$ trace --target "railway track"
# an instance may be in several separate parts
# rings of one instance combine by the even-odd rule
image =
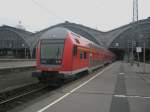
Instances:
[[[9,91],[2,93],[0,93],[0,112],[7,112],[7,111],[12,109],[19,105],[20,104],[24,103],[25,102],[30,101],[27,99],[31,99],[32,97],[35,98],[32,96],[36,96],[36,94],[38,94],[43,90],[49,87],[47,86],[49,85],[40,84],[42,83],[38,83],[36,84],[32,84],[24,87]],[[28,98],[29,97],[31,98]]]

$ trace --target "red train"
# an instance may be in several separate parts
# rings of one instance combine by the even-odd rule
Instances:
[[[106,64],[110,63],[115,60],[115,55],[111,52],[107,50],[95,43],[65,28],[61,27],[56,27],[52,29],[51,29],[42,35],[38,43],[36,51],[36,58],[37,68],[39,71],[32,74],[33,76],[38,78],[41,81],[57,80],[61,80],[72,77],[76,77],[76,73],[77,74],[84,71],[91,71]]]

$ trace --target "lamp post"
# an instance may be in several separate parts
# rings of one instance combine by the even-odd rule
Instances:
[[[145,39],[144,37],[143,48],[143,59],[144,65],[143,72],[145,75],[145,54],[146,56],[145,47],[146,42],[145,44]]]
[[[149,34],[149,32],[143,32],[140,36],[141,39],[143,39],[143,63],[144,63],[143,67],[143,71],[144,75],[146,71],[146,41],[150,41],[149,40],[150,38],[144,36],[143,34]],[[147,39],[148,40],[146,40],[146,39]]]
[[[24,56],[26,59],[26,48],[24,43],[23,42],[22,46],[24,49]]]

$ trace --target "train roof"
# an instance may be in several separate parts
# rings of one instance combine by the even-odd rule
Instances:
[[[40,36],[40,39],[65,39],[67,35],[69,32],[69,30],[65,28],[61,27],[57,27],[53,28],[49,30],[48,30]]]
[[[79,34],[76,33],[66,28],[62,27],[55,27],[53,28],[48,30],[40,36],[40,39],[65,39],[66,38],[68,33],[70,33],[77,37],[81,37],[85,39],[86,40],[88,40],[91,44],[91,46],[96,47],[102,48],[105,49],[104,47],[99,45],[99,44],[92,42],[94,41],[89,40],[86,38],[85,38]]]

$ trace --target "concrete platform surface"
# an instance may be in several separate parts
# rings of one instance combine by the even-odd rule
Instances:
[[[35,60],[13,60],[15,59],[11,60],[6,59],[2,61],[0,61],[0,92],[1,92],[13,89],[13,88],[17,88],[21,86],[30,84],[38,82],[37,81],[37,79],[32,77],[32,75],[31,77],[32,72],[36,70],[35,67]]]
[[[32,72],[35,72],[35,70],[34,70],[30,69],[32,70],[22,71],[12,72],[11,74],[11,72],[6,74],[0,75],[0,92],[2,92],[10,90],[23,86],[35,83],[39,82],[38,81],[36,78],[32,77]]]
[[[102,71],[97,74],[88,76],[83,79],[82,79],[76,83],[74,83],[70,86],[71,85],[66,85],[62,87],[55,91],[53,91],[43,97],[43,96],[37,100],[31,102],[20,108],[12,110],[12,111],[19,112],[150,112],[150,81],[149,83],[150,78],[149,69],[147,70],[147,74],[143,74],[140,70],[142,70],[142,66],[138,67],[134,67],[137,65],[132,66],[128,63],[120,62],[115,62],[107,67]]]
[[[17,68],[30,67],[35,67],[36,63],[35,61],[7,61],[5,62],[0,62],[0,70],[12,68],[13,70],[13,68]]]

